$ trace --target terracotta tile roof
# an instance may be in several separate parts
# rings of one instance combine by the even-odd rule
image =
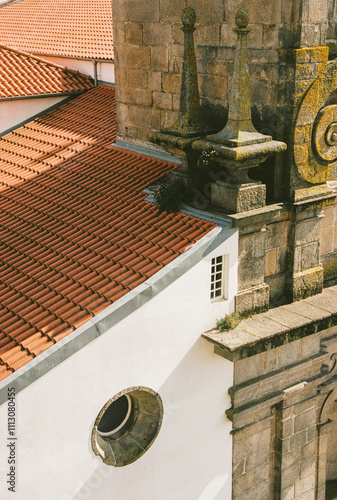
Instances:
[[[94,85],[89,76],[80,73],[48,62],[38,57],[33,57],[28,54],[16,51],[0,45],[0,99],[6,98],[21,97],[36,95],[46,95],[51,94],[80,92],[93,88]]]
[[[0,138],[0,380],[25,364],[134,288],[158,271],[213,228],[214,224],[183,214],[159,214],[156,206],[145,201],[143,190],[176,166],[163,161],[115,148],[111,144],[115,138],[114,88],[100,86]]]
[[[0,11],[0,43],[16,49],[35,54],[65,57],[99,59],[113,59],[113,33],[112,10],[112,0],[21,0],[12,4],[1,6]]]

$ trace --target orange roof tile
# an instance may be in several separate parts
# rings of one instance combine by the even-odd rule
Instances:
[[[21,0],[15,3],[1,6],[0,11],[0,44],[35,54],[77,58],[102,59],[113,60],[113,37],[112,0]]]
[[[115,136],[114,88],[100,86],[0,138],[0,380],[25,364],[157,272],[213,228],[214,224],[180,213],[174,214],[158,213],[157,207],[145,201],[143,190],[176,166],[164,161],[112,147]]]
[[[80,73],[46,61],[38,57],[31,56],[0,45],[0,99],[18,97],[24,97],[36,95],[43,95],[63,93],[73,93],[82,92],[95,86],[89,76]]]

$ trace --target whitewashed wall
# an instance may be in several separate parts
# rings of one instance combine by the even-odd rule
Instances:
[[[214,355],[212,346],[200,334],[214,326],[216,320],[234,309],[234,296],[237,284],[237,232],[228,231],[228,240],[152,299],[108,331],[61,363],[17,395],[17,454],[18,466],[17,487],[15,495],[7,491],[5,474],[8,470],[6,442],[7,428],[7,406],[5,402],[0,408],[0,499],[33,500],[211,500],[229,499],[231,495],[231,424],[225,416],[225,410],[231,406],[227,390],[233,383],[231,362]],[[90,443],[91,431],[97,415],[103,405],[119,391],[135,385],[150,387],[160,393],[164,406],[164,420],[158,436],[151,448],[137,461],[125,467],[115,468],[107,466],[93,454]],[[230,253],[229,288],[229,300],[211,304],[209,299],[211,257]]]
[[[63,96],[59,97],[37,98],[19,99],[15,99],[11,101],[0,101],[0,134],[18,125],[39,113],[53,106],[67,98],[67,96]]]
[[[56,64],[78,71],[84,74],[89,75],[94,79],[94,62],[91,60],[87,60],[67,58],[56,57],[48,56],[40,56],[44,59]],[[110,83],[115,83],[114,65],[113,61],[97,61],[97,76],[99,81]]]

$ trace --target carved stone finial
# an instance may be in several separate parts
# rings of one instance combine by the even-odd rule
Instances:
[[[253,125],[251,118],[251,103],[249,73],[249,62],[247,44],[247,38],[250,30],[246,28],[249,21],[249,15],[247,9],[241,8],[236,15],[236,23],[239,28],[233,29],[237,34],[238,39],[234,64],[234,72],[232,82],[232,86],[229,101],[229,112],[227,124],[224,129],[217,134],[207,137],[211,140],[235,147],[265,142],[272,140],[271,136],[260,134]]]
[[[183,10],[182,15],[182,21],[184,28],[194,28],[196,20],[196,14],[194,9],[190,7],[187,7]]]
[[[249,14],[248,10],[242,7],[242,8],[239,9],[236,15],[235,21],[238,29],[246,29],[249,22]]]
[[[193,34],[195,30],[196,14],[194,8],[188,7],[183,10],[182,17],[183,28],[181,28],[184,33],[184,50],[182,74],[179,115],[175,123],[167,129],[161,131],[165,133],[183,137],[189,137],[206,135],[211,130],[203,122],[200,107],[200,102],[198,86],[198,81],[194,43]]]

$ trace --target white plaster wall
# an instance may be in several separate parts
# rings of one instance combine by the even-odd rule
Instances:
[[[84,74],[89,75],[94,79],[94,62],[91,60],[87,60],[66,58],[47,56],[41,56],[45,59],[53,63],[61,65],[80,72]],[[114,64],[112,61],[97,61],[97,76],[99,80],[110,83],[115,83]]]
[[[215,250],[142,307],[29,386],[17,395],[17,454],[18,464],[17,489],[15,495],[7,491],[5,474],[8,470],[6,442],[7,430],[7,407],[4,403],[0,409],[0,498],[5,500],[14,498],[18,500],[210,500],[229,499],[231,495],[231,424],[225,416],[225,410],[230,407],[228,388],[233,384],[232,363],[214,354],[212,345],[200,337],[204,331],[214,326],[216,319],[233,310],[237,281],[237,233],[229,230],[229,238]],[[97,415],[104,404],[119,391],[135,385],[149,386],[160,394],[164,405],[164,418],[161,430],[152,447],[136,462],[125,467],[115,468],[107,466],[93,454],[90,443],[91,431]],[[229,300],[211,304],[209,299],[211,257],[230,253],[229,286]]]
[[[35,98],[23,99],[17,99],[10,101],[0,101],[0,134],[18,125],[39,113],[53,106],[67,98],[67,96],[63,96],[61,97]]]

